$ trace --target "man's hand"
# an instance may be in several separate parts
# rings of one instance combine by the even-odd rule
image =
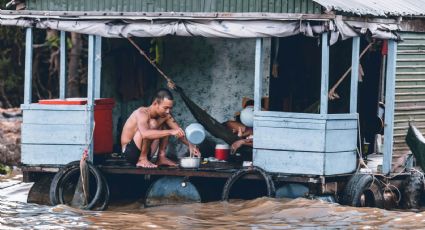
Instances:
[[[171,81],[167,81],[167,85],[169,88],[174,90],[175,88],[176,90],[176,86],[175,83]]]
[[[200,151],[199,150],[195,145],[191,144],[189,144],[189,150],[192,156],[193,155],[197,157],[200,157],[201,155]]]
[[[240,139],[242,140],[235,141],[231,146],[231,154],[235,154],[236,151],[243,145],[249,145],[253,143],[253,140],[251,139]]]
[[[176,129],[172,129],[171,131],[171,135],[178,137],[176,138],[181,138],[185,136],[185,135],[184,131],[180,128]]]

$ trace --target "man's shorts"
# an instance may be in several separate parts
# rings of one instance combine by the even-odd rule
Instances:
[[[140,151],[137,146],[134,141],[135,140],[131,140],[126,146],[123,152],[123,154],[127,161],[132,164],[136,164],[137,163],[141,153],[141,149]]]
[[[123,155],[124,157],[127,161],[128,162],[135,165],[138,162],[141,152],[140,148],[139,150],[133,139],[125,146],[125,148],[123,151]],[[147,155],[147,159],[149,160],[153,159],[152,158],[151,154],[148,153]],[[158,151],[159,147],[158,145],[157,151]],[[158,152],[154,152],[156,153]]]

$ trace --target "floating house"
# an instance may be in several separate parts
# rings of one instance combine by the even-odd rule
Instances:
[[[78,1],[56,0],[26,0],[12,9],[0,10],[0,26],[26,27],[25,98],[21,107],[23,111],[22,142],[22,162],[25,179],[29,181],[40,181],[42,176],[50,174],[50,180],[39,187],[49,190],[53,173],[72,161],[80,160],[85,148],[89,147],[89,158],[106,177],[116,174],[155,175],[160,177],[150,182],[153,186],[147,191],[146,204],[160,203],[178,191],[184,201],[203,201],[203,195],[195,180],[221,179],[217,189],[224,200],[228,198],[235,181],[253,179],[264,181],[265,195],[281,197],[326,196],[335,201],[356,206],[386,207],[383,197],[389,194],[396,200],[405,195],[391,190],[397,187],[403,192],[402,181],[410,182],[414,174],[408,170],[394,171],[393,157],[409,152],[404,140],[409,121],[413,121],[421,131],[425,132],[425,0],[396,1],[340,0],[142,0],[138,1],[120,0]],[[229,164],[217,166],[207,164],[196,170],[173,168],[143,169],[115,164],[96,163],[96,158],[112,152],[112,144],[117,144],[120,131],[119,121],[125,120],[133,109],[148,104],[148,94],[166,83],[159,80],[143,85],[145,94],[128,94],[133,84],[141,85],[140,74],[135,79],[129,71],[140,65],[125,61],[134,51],[125,38],[162,39],[162,69],[184,89],[189,97],[219,121],[229,119],[239,109],[243,97],[254,98],[253,168]],[[61,65],[59,102],[51,100],[37,102],[32,99],[32,83],[33,31],[37,29],[51,29],[61,31]],[[87,99],[77,101],[66,98],[66,36],[70,32],[88,35]],[[175,117],[184,127],[195,120],[180,99],[176,99]],[[172,152],[184,152],[180,145],[173,144],[170,148]],[[367,154],[369,169],[359,173]],[[264,112],[261,100],[268,97],[268,110]],[[160,189],[165,183],[172,188],[168,194]],[[108,55],[116,46],[120,52]],[[94,128],[100,133],[91,139]],[[99,132],[98,123],[107,128]],[[411,167],[403,164],[403,169]]]

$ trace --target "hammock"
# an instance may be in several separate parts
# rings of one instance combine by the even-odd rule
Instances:
[[[215,119],[191,100],[184,92],[182,88],[178,86],[158,67],[154,61],[150,59],[142,49],[130,38],[127,38],[133,46],[139,51],[141,55],[145,57],[149,62],[160,74],[160,75],[166,79],[168,87],[172,89],[178,93],[181,97],[188,108],[196,120],[205,127],[206,130],[212,135],[223,140],[230,145],[241,138],[234,134],[223,125]]]

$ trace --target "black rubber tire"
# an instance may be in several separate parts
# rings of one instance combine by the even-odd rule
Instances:
[[[372,175],[368,174],[356,174],[351,177],[346,186],[344,190],[343,197],[343,204],[352,206],[357,207],[371,207],[384,208],[384,202],[383,193],[380,182],[373,177]]]
[[[80,172],[79,161],[75,161],[68,164],[57,173],[54,178],[51,185],[50,192],[50,200],[53,205],[61,204],[65,204],[63,197],[63,187],[65,182],[72,176]],[[106,182],[106,180],[98,169],[89,162],[87,162],[89,169],[89,173],[93,175],[96,181],[96,190],[95,194],[93,198],[83,209],[91,210],[100,202],[102,202],[101,207],[96,209],[106,208],[108,204],[109,200],[109,188]]]
[[[61,180],[63,176],[70,168],[75,167],[75,165],[78,165],[79,167],[79,161],[75,161],[71,162],[66,165],[57,172],[53,178],[50,186],[49,195],[51,205],[59,205],[58,196],[57,190],[59,181]]]
[[[222,201],[228,201],[229,197],[230,190],[234,183],[238,180],[244,176],[248,174],[257,174],[261,175],[264,179],[266,183],[267,189],[267,196],[270,197],[275,197],[275,192],[276,192],[275,188],[274,183],[270,175],[259,167],[248,167],[250,168],[245,168],[237,171],[229,177],[224,186],[222,196]]]
[[[422,180],[422,176],[418,173],[412,173],[406,181],[405,184],[403,196],[405,208],[410,209],[416,209],[420,208],[421,202],[421,194],[423,193],[424,189],[424,184]]]
[[[103,190],[104,188],[101,173],[96,167],[91,164],[92,163],[87,162],[87,164],[89,168],[89,174],[93,175],[96,181],[96,190],[95,194],[93,198],[86,206],[81,208],[84,209],[91,210],[98,203],[102,197]],[[63,198],[63,188],[64,184],[72,175],[79,174],[80,172],[79,162],[78,165],[74,165],[74,167],[70,167],[67,172],[66,171],[58,184],[58,191],[57,189],[58,195],[58,200],[60,204],[65,204],[65,202]]]
[[[106,179],[102,173],[100,173],[100,179],[102,182],[102,189],[101,194],[99,197],[99,198],[94,197],[92,201],[94,202],[94,205],[91,207],[87,206],[83,209],[87,209],[97,211],[102,211],[106,210],[109,204],[110,192],[108,183]],[[60,196],[62,195],[59,195],[59,199],[61,204],[66,203],[63,201],[63,197]],[[59,189],[59,194],[63,194],[62,188],[60,186]],[[66,181],[66,178],[64,178],[65,180],[63,181]]]
[[[106,179],[102,173],[101,175],[103,183],[103,193],[102,200],[101,198],[91,210],[98,211],[103,211],[107,209],[109,204],[110,195],[110,191],[108,183]]]

